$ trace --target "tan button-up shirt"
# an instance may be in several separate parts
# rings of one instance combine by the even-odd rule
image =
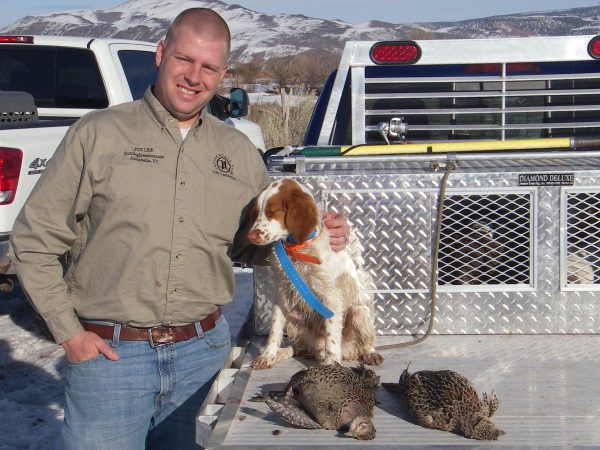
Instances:
[[[15,222],[11,239],[11,254],[19,277],[32,303],[47,323],[57,342],[61,342],[83,331],[78,318],[111,321],[134,326],[179,325],[199,320],[232,298],[234,285],[230,254],[244,254],[246,242],[232,248],[244,206],[268,183],[268,176],[260,155],[245,135],[204,112],[183,140],[176,120],[160,104],[149,89],[143,99],[86,115],[70,128]],[[64,278],[58,257],[70,249],[74,255],[74,263]]]

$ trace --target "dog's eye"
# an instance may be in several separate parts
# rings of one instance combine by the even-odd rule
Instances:
[[[271,208],[267,208],[265,212],[268,217],[273,217],[278,214],[283,214],[283,210],[279,207],[269,207]]]

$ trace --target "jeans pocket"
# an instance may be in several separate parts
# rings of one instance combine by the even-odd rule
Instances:
[[[207,344],[213,348],[217,348],[225,346],[230,344],[230,333],[228,324],[224,316],[222,316],[215,322],[215,326],[209,331],[203,333]]]
[[[73,367],[87,365],[85,364],[90,364],[101,360],[105,358],[105,356],[101,353],[95,357],[77,362],[68,362],[69,365]]]

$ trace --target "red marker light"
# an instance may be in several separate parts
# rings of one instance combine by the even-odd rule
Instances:
[[[466,65],[463,69],[464,73],[471,74],[493,74],[500,75],[502,70],[502,65],[499,63],[485,63],[483,64],[472,64]],[[534,63],[508,63],[506,66],[506,73],[533,72],[539,72],[540,68],[538,64]]]
[[[372,61],[377,64],[412,64],[418,61],[421,56],[421,49],[414,41],[391,41],[389,42],[381,42],[373,45],[370,51],[370,56]]]
[[[587,49],[590,56],[595,59],[600,59],[600,36],[595,36],[597,37],[592,38],[588,44],[588,45]]]
[[[34,40],[33,36],[0,36],[0,43],[26,43],[33,44]]]

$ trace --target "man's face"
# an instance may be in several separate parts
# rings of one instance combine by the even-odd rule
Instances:
[[[194,31],[190,26],[181,25],[170,37],[168,42],[161,41],[158,45],[155,60],[159,70],[154,90],[154,94],[161,103],[179,122],[181,128],[189,128],[194,122],[197,116],[214,95],[221,80],[226,73],[227,45],[225,41],[207,37],[205,33]]]

